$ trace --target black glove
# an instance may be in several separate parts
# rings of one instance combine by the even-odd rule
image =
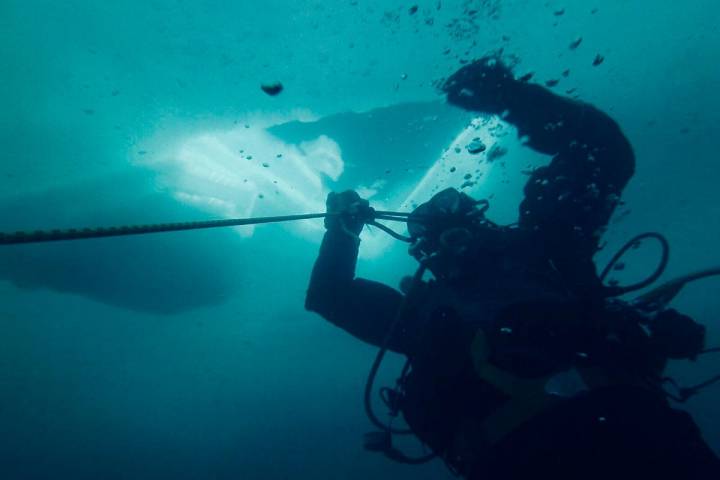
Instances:
[[[506,107],[505,99],[512,95],[513,90],[518,83],[514,78],[511,69],[496,55],[484,57],[463,67],[453,74],[441,87],[443,92],[447,94],[448,102],[468,110],[490,113],[501,113]]]
[[[704,349],[706,328],[688,316],[682,314],[673,309],[668,309],[659,313],[649,325],[651,340],[659,351],[668,358],[677,359],[689,359],[694,360],[699,353]]]
[[[331,230],[341,230],[353,236],[358,237],[363,228],[364,224],[372,220],[374,216],[374,211],[369,205],[368,201],[361,198],[357,192],[350,190],[339,193],[331,192],[328,196],[326,202],[327,213],[334,214],[325,217],[324,221],[326,229]]]

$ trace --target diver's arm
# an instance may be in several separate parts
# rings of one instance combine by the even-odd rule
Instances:
[[[512,70],[497,57],[490,56],[479,60],[460,69],[447,80],[443,86],[449,102],[467,110],[502,115],[503,119],[517,127],[520,135],[526,137],[528,146],[542,153],[554,155],[579,147],[595,153],[595,161],[601,155],[602,161],[611,163],[599,165],[603,170],[612,170],[617,179],[617,188],[622,189],[634,171],[634,155],[630,144],[615,121],[602,111],[586,103],[558,95],[544,87],[515,79]]]
[[[554,157],[547,169],[557,174],[544,180],[570,183],[576,186],[597,188],[601,196],[619,195],[635,171],[635,158],[631,145],[615,121],[602,111],[586,103],[560,96],[537,84],[532,84],[515,79],[511,70],[498,58],[486,57],[460,69],[447,80],[443,87],[449,102],[467,110],[502,115],[503,119],[517,127],[519,135],[524,136],[529,147]]]
[[[635,160],[631,145],[616,122],[604,112],[589,104],[558,95],[539,85],[511,80],[508,86],[509,92],[504,105],[507,114],[504,119],[517,127],[520,135],[526,136],[528,146],[542,153],[553,155],[573,150],[578,152],[578,160],[587,160],[589,154],[593,155],[598,168],[602,170],[612,169],[617,181],[617,188],[621,190],[634,172]]]
[[[502,115],[505,120],[517,127],[519,135],[525,136],[528,147],[553,156],[548,166],[538,168],[532,173],[524,189],[525,197],[520,206],[519,225],[528,231],[535,232],[536,246],[576,291],[589,292],[601,287],[592,258],[597,249],[600,236],[619,200],[619,196],[634,172],[635,158],[630,144],[615,121],[602,111],[588,104],[557,95],[544,87],[515,79],[510,69],[497,58],[488,57],[464,67],[450,77],[443,87],[448,96],[448,101],[465,109]]]
[[[403,297],[401,293],[383,284],[355,277],[355,270],[360,240],[341,230],[332,229],[325,233],[318,257],[313,269],[305,303],[305,309],[318,313],[330,322],[366,342],[377,346],[381,345],[400,305]],[[388,345],[391,350],[406,353],[405,343],[399,334]]]
[[[635,158],[630,144],[615,121],[602,111],[588,104],[561,97],[542,87],[514,81],[513,93],[506,103],[508,111],[507,120],[517,126],[519,133],[526,136],[528,147],[553,156],[551,163],[533,172],[524,188],[525,197],[520,206],[520,226],[536,232],[548,257],[576,292],[586,295],[601,288],[592,259],[598,248],[599,240],[614,210],[619,203],[621,193],[634,172]]]

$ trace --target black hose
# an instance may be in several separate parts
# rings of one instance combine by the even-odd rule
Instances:
[[[640,241],[647,238],[654,238],[661,244],[662,252],[660,261],[655,271],[645,279],[637,283],[626,286],[605,286],[605,296],[609,297],[622,295],[634,291],[644,288],[652,284],[662,275],[666,268],[669,260],[669,254],[670,248],[667,239],[661,234],[654,232],[647,232],[649,233],[640,234],[626,242],[610,260],[600,275],[600,281],[603,282],[613,267],[629,249],[633,247]]]
[[[369,373],[364,392],[364,405],[366,413],[371,422],[388,435],[397,434],[413,434],[412,429],[398,429],[382,422],[375,414],[372,407],[372,390],[377,373],[388,350],[389,344],[400,322],[405,318],[410,301],[416,292],[426,268],[422,263],[413,276],[411,287],[400,306],[387,332]],[[409,465],[418,465],[426,463],[438,456],[433,452],[417,457],[411,457],[391,446],[383,452],[392,460]],[[407,375],[409,368],[409,361],[405,362],[401,376],[401,380]]]
[[[417,215],[410,217],[404,214],[396,214],[385,212],[375,212],[374,218],[388,220],[393,221],[397,221],[411,223],[431,223],[438,220],[438,216],[426,215]]]
[[[388,350],[389,344],[399,324],[405,317],[409,304],[409,300],[417,286],[420,283],[426,268],[424,265],[420,265],[413,276],[412,285],[409,292],[404,298],[390,325],[370,370],[364,392],[364,405],[366,414],[372,423],[380,429],[395,434],[409,434],[414,433],[408,429],[396,429],[382,422],[375,414],[372,407],[372,390],[377,373]]]
[[[664,390],[665,395],[677,402],[682,403],[686,402],[687,400],[701,392],[701,390],[715,383],[720,382],[720,375],[716,375],[702,382],[690,387],[680,387],[674,379],[668,377],[661,379],[662,383],[670,383],[677,392],[677,395]]]
[[[408,217],[413,213],[409,212],[402,212],[384,211],[380,211],[376,210],[375,213],[378,215],[387,215],[399,217]]]
[[[408,243],[412,243],[413,239],[409,237],[404,236],[394,231],[386,226],[376,222],[377,221],[372,221],[367,224],[376,227],[383,231],[392,237],[398,240]]]
[[[407,217],[402,217],[386,215],[378,215],[380,214],[373,216],[373,219],[378,220],[378,219],[382,220],[400,222],[405,222],[407,221]]]
[[[693,395],[697,393],[702,389],[707,387],[712,384],[716,383],[720,381],[720,375],[716,375],[702,382],[691,387],[687,387],[683,389],[685,391]]]

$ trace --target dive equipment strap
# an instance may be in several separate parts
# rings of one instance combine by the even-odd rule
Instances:
[[[491,385],[509,397],[505,403],[482,421],[480,427],[484,441],[491,445],[496,444],[520,426],[543,411],[558,404],[561,399],[546,392],[545,387],[548,382],[555,374],[531,379],[521,378],[505,370],[498,368],[489,362],[490,349],[486,334],[480,328],[476,334],[471,347],[471,353],[474,369],[479,378]]]

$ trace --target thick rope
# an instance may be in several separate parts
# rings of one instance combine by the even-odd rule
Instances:
[[[124,226],[113,226],[109,227],[55,230],[20,231],[12,233],[0,233],[0,245],[8,245],[99,238],[192,230],[273,223],[322,218],[337,214],[329,213],[312,213],[293,215],[204,221]],[[405,222],[409,213],[384,212],[377,212],[376,219]],[[408,241],[404,238],[384,227],[374,224],[396,238]]]
[[[315,213],[313,214],[306,214],[268,217],[216,220],[192,222],[123,226],[116,226],[105,228],[90,228],[25,232],[21,231],[9,234],[0,233],[0,245],[24,244],[31,243],[111,237],[191,230],[272,223],[319,218],[323,218],[329,214],[323,213]]]

